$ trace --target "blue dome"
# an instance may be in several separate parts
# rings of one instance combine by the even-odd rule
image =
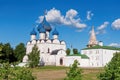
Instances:
[[[37,28],[37,29],[39,32],[42,26],[42,24],[40,23]]]
[[[42,22],[42,24],[45,29],[45,30],[50,32],[52,29],[50,25],[46,20],[46,19],[45,15],[44,18]]]
[[[34,28],[33,29],[30,33],[30,35],[37,35],[37,33]]]
[[[43,26],[42,26],[39,31],[39,33],[45,33],[46,31]]]
[[[41,23],[40,23],[37,28],[40,34],[41,33],[45,33],[46,31]]]
[[[54,35],[59,35],[59,33],[56,29],[56,27],[52,33]]]

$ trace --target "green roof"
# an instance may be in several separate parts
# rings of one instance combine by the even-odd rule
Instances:
[[[69,56],[81,56],[81,58],[85,59],[89,59],[89,57],[87,55],[83,54],[74,54],[70,55],[66,55]]]
[[[115,50],[120,50],[120,48],[116,47],[108,46],[101,46],[97,45],[89,48],[85,48],[81,50],[93,49],[102,49]]]

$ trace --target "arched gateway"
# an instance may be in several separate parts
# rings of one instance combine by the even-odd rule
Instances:
[[[60,65],[63,65],[63,60],[64,59],[60,58]]]

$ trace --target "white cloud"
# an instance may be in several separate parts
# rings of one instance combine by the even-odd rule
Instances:
[[[50,10],[49,10],[46,15],[46,17],[47,21],[54,25],[55,24],[56,26],[56,24],[68,26],[71,26],[82,29],[86,27],[87,25],[83,23],[82,24],[80,18],[77,18],[78,12],[76,10],[72,9],[68,10],[66,13],[66,15],[62,15],[60,11],[61,10],[58,10],[54,8]],[[39,23],[43,20],[43,16],[39,16],[39,20],[36,22],[40,22]]]
[[[99,34],[105,34],[106,32],[106,30],[100,30],[96,32],[97,36]]]
[[[116,19],[112,24],[112,27],[115,29],[120,30],[120,19]]]
[[[82,29],[78,29],[78,30],[75,31],[77,32],[82,32],[83,30]]]
[[[69,18],[74,18],[78,13],[76,10],[72,9],[71,9],[66,12],[66,16],[64,17]]]
[[[120,47],[120,44],[118,43],[112,43],[110,44],[109,45],[109,46],[118,47]]]
[[[104,22],[100,27],[99,25],[98,30],[103,30],[104,29],[108,26],[109,22],[105,21],[107,22]]]
[[[102,34],[106,33],[105,27],[106,28],[108,26],[109,22],[105,21],[107,22],[105,22],[97,28],[97,30],[96,34]]]
[[[91,20],[91,18],[94,14],[90,11],[87,11],[87,20]]]

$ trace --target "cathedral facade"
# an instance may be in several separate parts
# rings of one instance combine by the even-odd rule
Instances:
[[[53,30],[52,34],[53,38],[51,40],[50,35],[50,34],[52,30],[51,26],[50,25],[47,21],[45,16],[44,15],[43,21],[38,25],[37,29],[39,33],[39,39],[36,38],[37,34],[37,33],[34,28],[33,30],[32,30],[30,34],[31,38],[31,40],[27,42],[26,49],[26,54],[23,59],[23,62],[27,62],[28,60],[28,54],[33,50],[31,49],[35,46],[33,45],[37,45],[38,49],[40,52],[40,63],[41,61],[44,62],[45,65],[56,65],[57,58],[59,60],[61,60],[61,64],[62,64],[62,60],[65,55],[66,55],[65,50],[66,52],[66,45],[65,41],[62,40],[61,42],[59,39],[59,33],[56,28]]]

